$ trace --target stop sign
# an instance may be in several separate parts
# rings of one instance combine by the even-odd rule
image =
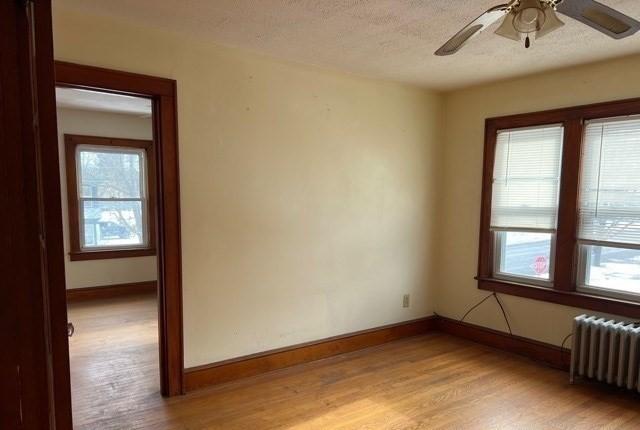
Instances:
[[[533,265],[532,266],[533,270],[539,275],[546,273],[548,266],[547,258],[544,256],[538,256],[534,261]]]

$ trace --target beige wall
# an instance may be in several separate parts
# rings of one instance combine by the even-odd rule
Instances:
[[[55,54],[58,59],[177,79],[178,101],[183,259],[185,362],[187,367],[424,316],[433,313],[433,240],[437,201],[436,196],[439,164],[441,99],[435,93],[403,85],[373,81],[331,71],[280,62],[238,50],[223,48],[142,27],[55,9]],[[402,309],[402,294],[411,293],[411,308]]]
[[[475,287],[484,121],[488,117],[640,96],[640,81],[631,78],[640,67],[639,56],[454,91],[441,96],[432,92],[274,60],[238,50],[220,47],[139,26],[55,9],[55,58],[177,79],[180,140],[185,352],[186,367],[432,314],[433,310],[455,319],[486,294]],[[557,344],[570,331],[571,318],[582,310],[510,296],[503,297],[515,334]],[[498,329],[505,329],[495,303],[489,301],[469,317],[471,322]],[[412,294],[411,309],[400,308],[404,293]]]
[[[597,64],[579,67],[452,92],[445,95],[445,132],[443,168],[442,210],[438,241],[439,247],[437,305],[437,312],[453,318],[460,318],[469,307],[488,294],[484,291],[479,291],[473,278],[476,274],[479,226],[483,146],[484,120],[488,117],[550,109],[640,96],[640,80],[636,78],[640,69],[640,56],[636,56]],[[583,310],[509,296],[503,297],[515,334],[557,344],[571,331],[571,319]],[[471,315],[469,320],[474,323],[498,329],[506,330],[495,301],[485,304]]]
[[[109,137],[140,139],[152,139],[152,124],[151,119],[140,116],[62,108],[57,109],[61,176],[61,182],[66,281],[67,289],[146,281],[157,279],[156,256],[131,258],[82,261],[70,261],[68,253],[70,249],[69,239],[68,211],[66,185],[66,171],[64,153],[64,134],[76,134]]]

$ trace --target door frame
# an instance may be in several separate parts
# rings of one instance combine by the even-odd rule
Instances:
[[[153,138],[156,151],[156,195],[158,283],[158,311],[160,374],[161,392],[163,396],[174,396],[183,394],[183,337],[180,212],[178,147],[177,124],[177,84],[174,80],[66,62],[55,61],[55,85],[59,86],[94,90],[148,98],[152,100]],[[57,318],[66,320],[66,315],[51,315],[54,325]],[[66,344],[68,340],[53,338],[54,343]],[[55,176],[47,179],[59,182],[59,172]],[[62,232],[62,223],[58,227]]]
[[[68,356],[66,332],[66,314],[59,171],[56,128],[51,11],[51,1],[14,0],[0,2],[0,134],[0,143],[3,153],[0,159],[0,205],[5,216],[0,230],[4,245],[0,251],[0,275],[3,281],[0,309],[0,339],[3,349],[0,359],[0,375],[4,383],[0,386],[0,428],[40,429],[50,428],[71,429]],[[55,325],[49,316],[55,313],[59,316]],[[55,346],[51,341],[54,337],[60,340]]]

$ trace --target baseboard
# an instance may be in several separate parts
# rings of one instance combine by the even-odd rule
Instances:
[[[184,386],[186,393],[205,387],[235,380],[325,358],[382,344],[395,340],[425,333],[435,329],[436,316],[433,316],[405,322],[371,329],[278,349],[201,366],[184,369]]]
[[[146,281],[142,282],[128,283],[104,286],[90,287],[70,289],[66,290],[67,302],[74,302],[94,300],[105,299],[139,294],[150,293],[157,291],[157,281]]]
[[[531,339],[513,335],[495,330],[439,316],[435,323],[436,329],[445,333],[498,349],[521,355],[533,360],[541,362],[552,367],[568,371],[570,362],[570,350],[566,349],[561,349],[560,347]]]
[[[570,359],[570,349],[561,349],[557,346],[479,326],[439,316],[433,316],[425,318],[344,335],[279,349],[259,353],[202,366],[185,369],[184,377],[185,393],[206,387],[236,380],[280,369],[374,346],[407,337],[439,331],[491,347],[526,357],[558,369],[568,370]]]

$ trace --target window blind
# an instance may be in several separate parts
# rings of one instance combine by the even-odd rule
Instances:
[[[493,182],[491,225],[492,229],[556,230],[563,136],[564,132],[562,125],[540,127],[506,130],[499,131],[497,137]]]
[[[640,118],[630,118],[589,121],[586,125],[583,147],[581,180],[579,206],[579,221],[578,238],[583,241],[603,242],[640,245]]]

